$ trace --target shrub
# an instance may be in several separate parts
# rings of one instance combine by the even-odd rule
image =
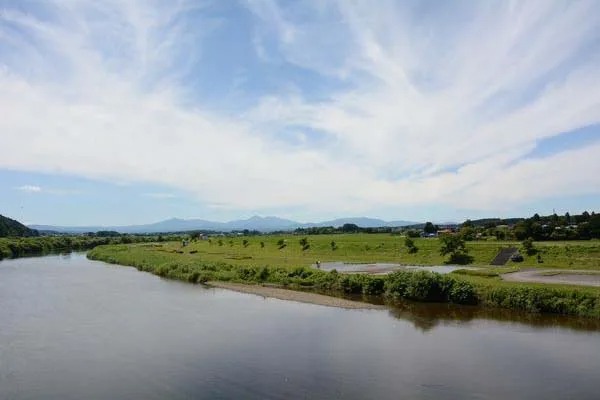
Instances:
[[[368,295],[379,295],[383,293],[385,289],[385,279],[381,277],[369,276],[363,275],[365,279],[362,286],[362,293]]]
[[[477,304],[477,298],[476,291],[473,284],[445,275],[424,271],[413,272],[405,271],[398,271],[389,275],[385,283],[385,292],[387,296],[398,299],[402,298],[420,301],[431,302],[451,302],[459,304]]]
[[[530,236],[529,238],[528,238],[522,242],[522,246],[526,254],[530,256],[536,254],[538,250],[534,247],[533,240]]]
[[[269,268],[265,267],[262,267],[258,275],[258,279],[261,281],[265,281],[268,280],[270,273]]]
[[[413,254],[417,252],[418,252],[418,248],[416,246],[414,242],[411,238],[407,236],[405,239],[404,243],[406,248],[407,248],[409,254]]]

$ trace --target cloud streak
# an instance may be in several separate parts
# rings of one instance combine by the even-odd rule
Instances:
[[[565,4],[545,2],[486,3],[424,8],[406,3],[347,1],[287,3],[252,1],[245,3],[253,31],[246,44],[257,64],[270,69],[274,63],[297,73],[317,74],[324,83],[320,91],[295,82],[292,72],[279,75],[277,85],[242,92],[247,107],[237,115],[215,111],[210,102],[188,88],[185,81],[201,63],[212,62],[204,49],[229,27],[214,15],[214,4],[200,7],[183,1],[177,3],[104,1],[100,2],[46,2],[47,9],[29,13],[7,8],[0,15],[0,109],[9,111],[0,121],[0,168],[51,172],[98,179],[155,183],[193,194],[199,201],[231,209],[248,210],[295,208],[302,217],[326,213],[363,213],[383,208],[429,204],[471,209],[498,210],[566,193],[571,195],[600,193],[598,143],[583,148],[557,152],[539,160],[526,157],[542,140],[600,123],[600,91],[591,89],[600,81],[598,4],[592,1]]]
[[[38,186],[34,185],[23,185],[18,187],[17,186],[16,190],[29,193],[38,193],[42,191],[42,188]]]
[[[155,192],[151,193],[143,193],[143,196],[146,197],[157,199],[172,199],[177,197],[176,195],[171,193],[166,193]]]

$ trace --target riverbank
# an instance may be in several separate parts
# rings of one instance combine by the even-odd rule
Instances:
[[[329,272],[309,267],[277,267],[266,265],[253,265],[249,259],[242,265],[230,263],[224,256],[221,261],[207,261],[192,250],[173,249],[171,245],[154,244],[99,246],[87,254],[89,258],[106,262],[130,266],[162,277],[196,283],[215,281],[251,285],[270,285],[341,296],[350,295],[377,296],[387,300],[410,300],[414,301],[476,305],[483,307],[498,307],[536,313],[551,313],[600,319],[600,288],[503,281],[498,275],[460,275],[455,273],[442,275],[425,271],[397,271],[387,275],[341,274],[334,270]]]
[[[348,300],[338,297],[334,297],[306,291],[300,291],[262,285],[214,281],[203,283],[207,286],[230,290],[238,292],[279,299],[326,306],[349,309],[381,309],[385,307],[364,302]]]
[[[80,251],[88,250],[101,245],[134,243],[154,241],[155,237],[139,235],[105,236],[84,236],[80,235],[72,236],[64,236],[59,236],[18,237],[12,238],[0,238],[0,259],[36,256],[65,252]]]

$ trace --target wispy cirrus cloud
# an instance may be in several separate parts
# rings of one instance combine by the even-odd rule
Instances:
[[[67,2],[49,1],[27,12],[6,5],[0,14],[0,109],[8,111],[1,120],[0,168],[73,174],[95,179],[154,183],[190,193],[202,202],[239,210],[293,209],[308,218],[314,213],[364,213],[384,207],[407,207],[426,204],[496,210],[558,195],[600,194],[598,142],[532,160],[528,155],[545,139],[562,135],[566,141],[574,130],[587,126],[600,126],[600,91],[592,90],[600,79],[600,9],[595,1],[563,3],[545,1],[461,3],[334,1],[282,2],[267,0],[243,2],[251,31],[245,43],[229,42],[227,33],[238,20],[223,18],[219,3],[132,1]],[[249,74],[229,102],[238,102],[235,114],[217,110],[209,95],[188,85],[193,80],[220,81],[219,64],[210,75],[204,67],[217,59],[209,54],[210,44],[224,52],[246,54],[239,71]],[[143,194],[155,198],[171,198],[167,192]]]
[[[14,188],[17,190],[22,192],[31,193],[41,193],[53,195],[75,195],[83,193],[81,190],[71,189],[51,188],[43,187],[36,185],[24,185]]]
[[[151,193],[143,193],[142,195],[145,197],[157,199],[170,199],[177,198],[176,194],[171,193],[153,192]]]
[[[32,193],[38,193],[42,191],[42,189],[40,186],[32,185],[24,185],[20,186],[15,188],[15,189],[23,192]]]

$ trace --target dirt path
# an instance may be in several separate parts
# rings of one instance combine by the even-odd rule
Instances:
[[[524,270],[518,272],[503,274],[502,278],[507,281],[563,284],[600,287],[600,274],[589,271],[581,270]],[[555,273],[554,275],[546,275]]]
[[[207,283],[208,286],[236,291],[246,293],[285,300],[301,302],[348,309],[381,309],[383,306],[360,302],[308,292],[298,291],[259,285],[248,285],[236,283],[211,281]]]

